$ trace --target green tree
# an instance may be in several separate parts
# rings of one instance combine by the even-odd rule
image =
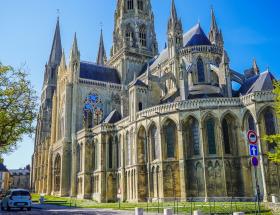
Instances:
[[[0,63],[0,161],[3,154],[10,153],[17,145],[17,143],[21,141],[24,135],[32,135],[34,129],[33,122],[36,116],[36,103],[37,99],[35,91],[31,85],[30,81],[27,78],[27,73],[21,69],[17,69],[17,70],[10,66],[5,66]]]
[[[280,134],[277,134],[273,135],[265,136],[263,139],[271,144],[274,144],[275,146],[275,150],[274,152],[270,152],[268,153],[269,159],[273,161],[274,162],[280,163]],[[277,118],[280,119],[280,81],[275,81],[274,84],[275,89],[274,87],[273,93],[275,94],[275,101],[274,106]]]

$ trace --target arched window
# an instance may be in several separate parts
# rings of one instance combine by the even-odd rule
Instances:
[[[175,152],[176,134],[176,126],[174,122],[170,121],[168,121],[165,126],[164,129],[166,145],[167,158],[175,158]]]
[[[59,191],[60,191],[61,175],[61,158],[59,154],[58,154],[55,159],[54,168],[54,191],[58,192]]]
[[[230,134],[233,131],[230,131],[231,127],[230,129],[227,119],[223,119],[222,124],[223,136],[224,146],[225,152],[226,154],[230,154],[231,152],[230,142],[230,138],[232,138]]]
[[[146,47],[147,45],[147,39],[146,36],[147,38],[146,31],[146,27],[145,26],[141,26],[139,30],[139,37],[141,46]]]
[[[198,58],[197,63],[198,80],[198,82],[205,82],[205,77],[204,68],[204,64],[201,58]]]
[[[113,166],[113,139],[110,135],[108,146],[108,168],[112,168]]]
[[[133,10],[134,8],[134,2],[133,4],[134,0],[127,0],[127,10]]]
[[[193,153],[194,155],[198,155],[200,154],[199,137],[199,125],[197,120],[196,119],[192,119],[191,122],[191,127],[190,125],[191,131],[191,143],[193,143]]]
[[[209,118],[206,122],[207,141],[208,145],[208,153],[211,154],[216,154],[216,150],[215,135],[215,122],[213,118]]]
[[[255,130],[253,131],[257,130],[255,128],[255,123],[253,118],[251,114],[249,114],[247,120],[248,120],[247,124],[248,122],[248,126],[249,130]]]
[[[143,108],[142,102],[139,102],[138,107],[139,112],[140,111],[144,109]]]
[[[138,5],[137,3],[138,7],[138,11],[139,10],[143,11],[144,7],[143,2],[143,0],[139,0],[137,1]]]
[[[160,153],[159,151],[158,140],[157,142],[158,138],[157,135],[158,135],[156,126],[154,125],[156,124],[153,124],[150,129],[149,135],[150,137],[151,154],[151,160],[159,159],[160,155],[159,157]]]
[[[146,140],[146,132],[144,127],[142,125],[141,128],[139,130],[137,137],[137,162],[138,164],[142,164],[146,162],[147,162],[147,157]]]

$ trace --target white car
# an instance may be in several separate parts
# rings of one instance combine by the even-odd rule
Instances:
[[[29,191],[28,190],[20,189],[12,189],[8,191],[3,199],[2,198],[1,205],[1,210],[3,210],[5,209],[9,211],[10,210],[13,208],[18,208],[22,210],[25,208],[29,211],[31,210],[32,202],[31,196]]]

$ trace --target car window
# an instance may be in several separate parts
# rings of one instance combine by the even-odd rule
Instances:
[[[27,191],[13,191],[12,195],[15,196],[30,196],[30,193]]]

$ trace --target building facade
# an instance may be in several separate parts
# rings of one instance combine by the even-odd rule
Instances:
[[[29,190],[30,188],[30,165],[27,165],[25,168],[21,169],[13,169],[9,170],[10,174],[10,188],[17,189],[25,189]]]
[[[167,45],[159,54],[154,24],[154,18],[150,0],[117,0],[112,46],[109,60],[107,60],[101,31],[97,63],[81,61],[77,38],[75,34],[68,64],[62,51],[58,20],[49,62],[46,68],[41,107],[38,119],[32,170],[31,183],[35,192],[63,196],[76,196],[80,198],[94,199],[99,202],[115,202],[119,193],[122,201],[135,202],[160,199],[165,200],[176,197],[185,200],[190,197],[207,199],[211,197],[251,197],[255,195],[255,178],[254,169],[251,164],[246,134],[248,130],[255,130],[259,136],[278,133],[278,123],[273,106],[274,96],[272,92],[274,78],[270,71],[260,72],[255,59],[251,68],[240,73],[230,68],[230,60],[224,47],[222,32],[218,26],[212,9],[211,14],[211,24],[208,37],[198,23],[184,34],[181,20],[177,14],[174,0],[172,0],[170,16],[167,25]],[[263,200],[269,200],[272,194],[280,194],[280,167],[268,160],[267,152],[274,150],[274,145],[259,139],[260,161],[257,173]],[[235,91],[232,86],[233,81],[241,86]]]

